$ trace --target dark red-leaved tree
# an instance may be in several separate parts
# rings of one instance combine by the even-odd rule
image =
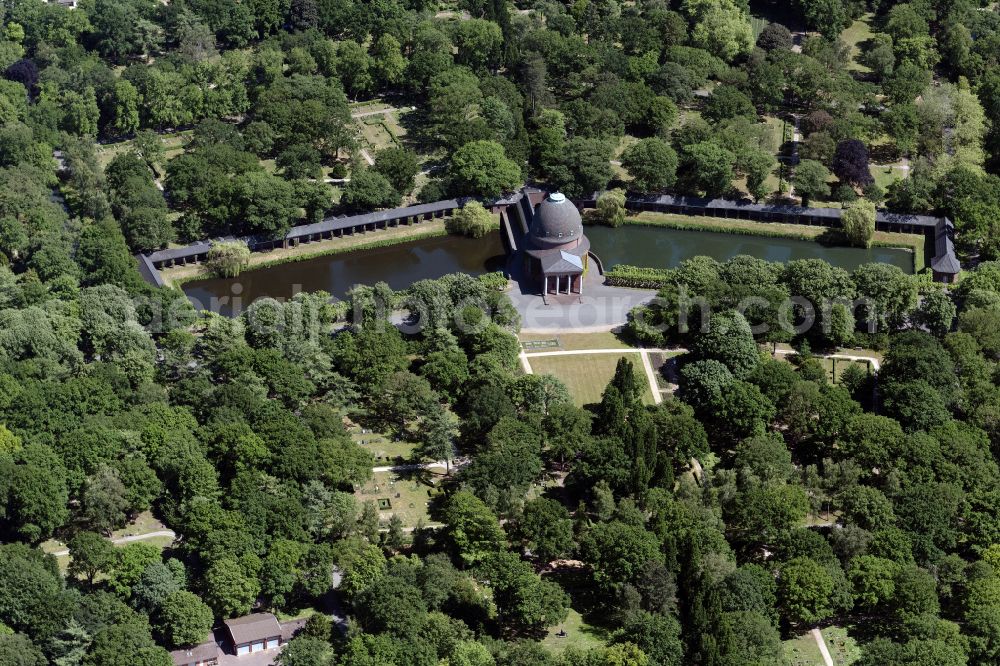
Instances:
[[[11,81],[15,81],[22,84],[30,95],[34,95],[35,90],[39,77],[39,72],[35,63],[28,59],[22,59],[15,62],[8,67],[4,73],[4,78]]]
[[[867,149],[862,141],[855,139],[849,139],[838,143],[833,159],[832,170],[841,182],[859,186],[864,186],[874,181],[869,169],[869,158]]]

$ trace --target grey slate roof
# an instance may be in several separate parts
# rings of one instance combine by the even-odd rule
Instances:
[[[561,273],[575,273],[582,272],[583,268],[582,259],[574,255],[564,251],[560,251],[547,255],[543,256],[540,260],[542,272],[546,274]]]
[[[952,274],[956,274],[960,272],[961,268],[959,261],[955,255],[952,237],[953,231],[953,224],[948,218],[944,218],[944,223],[936,230],[935,243],[935,256],[931,263],[932,270],[937,273]]]
[[[537,206],[530,232],[531,241],[537,248],[553,247],[571,242],[578,239],[583,235],[582,218],[576,205],[559,193],[552,193]]]
[[[368,224],[379,223],[397,219],[413,217],[461,208],[466,200],[450,199],[441,201],[350,216],[326,218],[321,222],[293,227],[283,238],[289,240],[332,231],[337,231]],[[202,240],[184,247],[159,250],[147,255],[151,262],[157,262],[182,259],[206,253],[214,241],[244,240],[251,248],[257,244],[276,240],[259,236],[248,236],[237,239],[231,236],[210,240]]]
[[[270,613],[256,613],[241,617],[226,620],[225,624],[231,635],[234,645],[238,645],[281,636],[281,627],[274,615]]]

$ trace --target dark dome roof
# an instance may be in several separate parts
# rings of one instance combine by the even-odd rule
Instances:
[[[578,240],[583,236],[582,220],[580,214],[575,205],[571,202],[561,193],[552,193],[537,206],[530,234],[533,244],[538,247],[554,247]]]

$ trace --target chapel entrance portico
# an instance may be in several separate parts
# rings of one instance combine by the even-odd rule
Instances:
[[[545,275],[545,294],[582,294],[582,274],[568,274],[564,275]]]

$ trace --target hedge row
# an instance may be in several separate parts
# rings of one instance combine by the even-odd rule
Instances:
[[[607,270],[604,275],[606,284],[621,287],[652,289],[658,289],[672,283],[674,270],[669,269],[641,267],[626,265],[617,265]]]

